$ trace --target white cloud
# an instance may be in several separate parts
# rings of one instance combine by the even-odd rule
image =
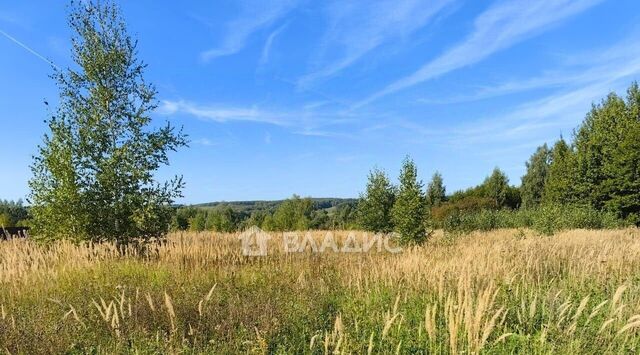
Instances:
[[[537,135],[543,134],[557,128],[556,135],[564,128],[569,130],[575,127],[584,117],[593,103],[600,102],[611,91],[621,93],[640,72],[640,44],[634,35],[608,48],[602,48],[581,57],[589,59],[590,63],[584,62],[579,64],[591,64],[581,72],[574,72],[569,75],[557,75],[556,80],[551,76],[529,79],[528,84],[535,83],[542,85],[561,84],[564,88],[545,97],[527,102],[497,116],[473,121],[457,129],[452,133],[458,141],[468,144],[493,141],[530,139]],[[501,85],[502,88],[520,89],[533,86],[526,84],[520,87],[513,85]]]
[[[570,60],[571,64],[580,68],[565,66],[556,70],[548,71],[539,76],[510,81],[493,85],[487,85],[471,94],[438,99],[421,99],[417,101],[429,104],[448,104],[473,101],[537,89],[556,88],[583,87],[588,84],[625,78],[636,75],[640,72],[640,44],[637,40],[638,36],[633,36],[611,47],[578,54],[575,58],[587,58],[589,59]]]
[[[259,67],[266,65],[269,60],[271,49],[274,41],[277,36],[286,28],[287,24],[284,24],[279,27],[273,31],[272,31],[265,42],[259,62]]]
[[[441,144],[450,149],[467,147],[475,151],[481,146],[480,152],[494,146],[516,146],[524,142],[550,142],[558,138],[561,133],[567,136],[576,128],[590,109],[592,103],[598,103],[612,90],[622,95],[632,80],[640,74],[640,44],[634,35],[610,47],[597,49],[590,53],[583,53],[578,56],[583,59],[578,62],[571,60],[572,64],[581,67],[582,71],[573,70],[569,73],[556,72],[556,75],[549,74],[525,80],[520,84],[511,82],[499,85],[492,91],[488,90],[479,92],[485,94],[500,94],[537,87],[547,87],[552,86],[560,88],[540,98],[533,99],[506,110],[479,118],[469,117],[458,120],[451,120],[442,128],[434,129],[414,121],[394,120],[394,126],[404,130],[411,136],[417,135],[421,139],[426,139],[435,144]]]
[[[341,113],[321,113],[304,109],[293,109],[289,111],[276,111],[263,109],[256,107],[233,107],[218,105],[202,105],[181,100],[177,101],[162,100],[157,112],[162,115],[174,115],[179,114],[192,116],[202,120],[206,120],[220,123],[241,122],[249,122],[273,125],[287,128],[291,133],[306,136],[346,138],[352,138],[349,134],[327,128],[353,124],[354,119]],[[270,143],[271,137],[269,133],[265,137],[265,143]]]
[[[611,91],[621,91],[629,84],[624,78],[613,78],[610,80],[592,84],[580,88],[552,94],[548,96],[522,104],[510,110],[494,116],[469,121],[465,120],[464,124],[455,126],[442,132],[441,136],[450,144],[454,146],[478,146],[478,144],[491,143],[506,144],[506,142],[518,142],[543,139],[555,139],[562,133],[566,135],[579,124],[589,110],[592,103],[598,102]]]
[[[577,62],[571,57],[557,69],[545,72],[540,76],[505,82],[482,90],[472,96],[497,95],[539,88],[555,88],[552,92],[511,107],[499,106],[493,113],[450,120],[445,124],[427,125],[417,117],[405,116],[377,110],[340,111],[328,101],[309,101],[293,105],[283,110],[254,106],[234,106],[215,104],[200,104],[184,101],[162,101],[161,112],[168,114],[180,113],[218,122],[246,121],[280,126],[286,128],[290,133],[308,136],[331,138],[343,138],[370,141],[387,138],[393,134],[406,134],[407,142],[427,141],[434,145],[448,147],[452,149],[476,147],[482,145],[490,146],[552,140],[562,133],[569,135],[588,111],[592,102],[599,101],[611,91],[621,92],[640,71],[640,43],[634,35],[610,47],[593,49],[573,55],[581,59]],[[271,140],[266,135],[265,142]]]
[[[499,2],[485,11],[477,17],[474,23],[474,30],[468,37],[439,56],[425,64],[418,70],[411,74],[392,83],[354,106],[359,107],[372,102],[382,97],[413,86],[453,71],[476,63],[499,51],[537,34],[571,16],[581,12],[597,4],[600,0],[586,0],[582,1],[566,0],[553,0],[532,2],[527,0],[516,0]]]
[[[205,51],[201,53],[201,58],[206,61],[220,57],[235,54],[245,47],[247,41],[253,33],[270,26],[294,8],[296,4],[296,0],[275,0],[271,1],[251,0],[245,0],[241,1],[242,8],[240,17],[228,24],[225,38],[219,46]]]
[[[295,134],[312,137],[335,138],[347,138],[351,139],[355,137],[351,134],[342,132],[323,130],[311,127],[307,127],[300,130],[297,130],[293,132]]]
[[[454,0],[437,0],[433,1],[415,0],[386,0],[384,1],[359,1],[352,2],[336,1],[327,6],[328,27],[318,51],[319,55],[316,61],[320,62],[316,70],[300,78],[298,82],[298,86],[305,87],[318,80],[333,76],[354,63],[369,52],[386,43],[406,36],[423,27],[448,4]],[[326,58],[335,53],[339,53],[337,58]]]
[[[496,84],[481,85],[474,93],[448,97],[433,98],[421,98],[416,101],[427,104],[449,104],[475,101],[495,97],[532,90],[544,88],[562,87],[569,83],[584,83],[586,79],[591,79],[584,73],[570,73],[555,71],[545,73],[537,77],[514,80]]]
[[[187,114],[202,119],[209,120],[221,123],[237,121],[245,121],[284,126],[291,124],[291,117],[285,113],[277,113],[263,110],[253,107],[248,108],[242,107],[228,107],[212,105],[201,105],[181,100],[179,101],[163,100],[158,110],[160,114],[168,115],[177,114]]]
[[[201,138],[193,141],[194,143],[205,146],[214,146],[219,144],[207,138]]]

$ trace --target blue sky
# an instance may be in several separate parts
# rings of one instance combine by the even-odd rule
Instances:
[[[191,138],[191,146],[172,155],[172,165],[158,173],[161,178],[182,174],[187,184],[184,203],[224,200],[277,199],[296,194],[321,197],[355,197],[363,189],[368,171],[375,166],[385,169],[395,180],[403,156],[410,154],[418,165],[421,178],[427,182],[435,170],[442,172],[448,192],[478,184],[496,165],[505,170],[513,184],[519,184],[526,160],[538,145],[555,141],[562,133],[567,138],[592,105],[611,91],[622,93],[640,75],[640,3],[636,0],[608,0],[484,1],[430,0],[354,1],[256,0],[168,2],[146,1],[120,1],[130,32],[139,38],[139,55],[149,66],[145,76],[158,87],[161,105],[154,118],[182,125]],[[63,68],[71,65],[65,2],[39,1],[0,2],[0,157],[4,168],[0,177],[0,198],[18,199],[27,196],[31,157],[46,131],[44,99],[55,105],[57,94],[47,60]]]

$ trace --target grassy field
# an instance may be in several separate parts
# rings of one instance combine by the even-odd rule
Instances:
[[[29,354],[40,353],[486,353],[624,353],[640,350],[640,230],[634,229],[606,231],[573,230],[546,237],[527,230],[503,230],[462,235],[435,234],[425,245],[396,254],[372,252],[365,254],[322,253],[285,254],[276,246],[281,239],[274,236],[268,257],[243,257],[238,236],[208,233],[172,235],[166,245],[154,247],[146,257],[121,257],[113,245],[77,246],[63,242],[44,248],[24,240],[0,242],[0,352]],[[348,232],[337,232],[337,238],[345,238]],[[314,236],[320,238],[325,234],[314,231]]]

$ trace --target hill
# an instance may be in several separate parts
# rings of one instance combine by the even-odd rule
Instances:
[[[274,210],[286,200],[254,200],[252,201],[222,201],[203,203],[191,205],[191,207],[202,208],[209,208],[230,207],[238,212],[245,212],[250,214],[254,211],[269,211]],[[324,210],[331,211],[341,205],[357,203],[357,199],[353,198],[308,198],[313,202],[315,210]]]

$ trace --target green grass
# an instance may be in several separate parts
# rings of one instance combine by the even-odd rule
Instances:
[[[0,271],[8,270],[11,250],[15,269],[23,262],[34,267],[3,281],[0,288],[0,350],[13,354],[79,353],[134,353],[146,354],[169,353],[308,353],[427,353],[477,352],[488,353],[628,353],[640,348],[635,315],[640,314],[640,235],[637,230],[607,231],[574,231],[546,238],[527,231],[503,230],[495,232],[460,236],[448,241],[439,233],[425,245],[396,255],[384,254],[359,255],[333,254],[271,255],[265,258],[246,258],[236,254],[237,236],[190,235],[191,243],[175,237],[153,259],[111,256],[104,250],[95,251],[101,256],[79,268],[69,256],[87,258],[81,246],[64,245],[58,249],[19,244],[0,246]],[[434,337],[429,336],[425,312],[435,308]]]

